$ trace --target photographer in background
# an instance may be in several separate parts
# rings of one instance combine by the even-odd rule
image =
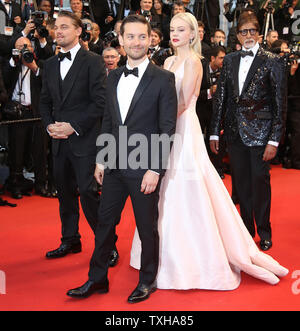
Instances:
[[[90,49],[92,50],[94,46],[94,50],[97,54],[102,55],[104,48],[104,43],[102,39],[100,37],[100,28],[98,24],[96,23],[92,23],[92,32],[91,30],[92,37],[89,46]]]
[[[290,41],[291,41],[292,33],[291,28],[294,22],[297,18],[295,14],[296,11],[300,9],[298,5],[299,0],[282,0],[282,2],[279,8],[275,11],[274,16],[276,30],[278,31],[280,39],[284,39]]]
[[[201,88],[199,96],[197,102],[196,109],[202,131],[204,135],[208,153],[217,171],[222,179],[224,178],[224,168],[222,160],[224,156],[224,143],[222,137],[221,138],[220,150],[218,155],[212,153],[209,147],[209,131],[212,113],[213,110],[212,99],[215,93],[217,86],[217,82],[221,69],[223,65],[223,61],[226,54],[225,48],[221,46],[213,46],[210,51],[210,62],[206,59],[202,59],[203,71],[203,76]]]
[[[25,28],[19,33],[14,36],[15,40],[22,36],[28,38],[31,42],[36,57],[40,60],[45,60],[54,55],[54,52],[52,46],[51,40],[49,37],[49,32],[46,25],[47,13],[39,11],[31,13],[31,17],[26,24]]]
[[[0,56],[9,57],[14,43],[12,39],[13,34],[18,32],[24,27],[24,23],[22,19],[22,10],[20,5],[14,1],[8,0],[0,0],[0,27],[1,25],[0,34]]]
[[[12,56],[10,60],[4,61],[3,68],[4,80],[8,95],[8,101],[5,105],[3,112],[7,117],[8,120],[30,120],[39,117],[38,105],[41,86],[41,71],[37,64],[31,43],[29,38],[21,37],[16,40]],[[28,140],[32,151],[33,163],[35,179],[35,192],[42,196],[47,196],[46,185],[46,145],[47,143],[41,130],[37,130],[33,139],[33,131],[34,125],[31,121],[14,124],[9,124],[9,166],[10,174],[6,184],[7,189],[15,199],[21,199],[24,195],[28,195],[33,187],[32,181],[25,179],[23,173],[26,158],[28,154],[27,145]]]
[[[161,67],[163,66],[166,59],[168,57],[172,55],[170,48],[163,48],[162,49],[161,44],[163,37],[162,32],[158,29],[155,28],[151,30],[151,36],[150,34],[151,43],[148,51],[148,55],[151,62]]]
[[[11,37],[16,28],[21,27],[21,29],[24,25],[24,23],[22,19],[22,10],[20,4],[19,5],[16,1],[8,0],[0,0],[0,11],[2,11],[5,15],[5,32],[4,34],[9,37]]]
[[[157,15],[153,6],[153,0],[141,0],[140,3],[140,9],[135,12],[131,12],[131,14],[135,14],[144,16],[148,22],[149,22],[152,28],[157,28],[161,30],[161,20],[159,16]]]

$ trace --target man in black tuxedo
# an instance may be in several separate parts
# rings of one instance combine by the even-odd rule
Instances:
[[[216,46],[211,48],[210,53],[210,61],[202,58],[203,75],[200,93],[197,101],[196,108],[197,113],[200,123],[202,131],[205,137],[205,141],[210,158],[217,171],[222,179],[224,178],[224,166],[222,160],[225,154],[224,147],[224,143],[219,144],[222,147],[217,155],[211,152],[209,148],[209,132],[212,113],[212,99],[216,90],[217,82],[226,52],[225,48],[221,46]]]
[[[218,153],[218,138],[221,128],[221,122],[224,118],[224,135],[227,142],[230,161],[235,181],[237,194],[240,204],[241,216],[251,235],[255,237],[255,220],[262,250],[267,250],[272,246],[271,235],[270,215],[271,193],[269,166],[268,161],[275,157],[282,133],[283,123],[282,115],[286,106],[284,101],[286,85],[284,66],[282,60],[277,56],[264,50],[258,45],[259,33],[259,24],[255,15],[246,13],[241,15],[237,26],[238,38],[243,47],[242,51],[231,53],[225,57],[214,100],[214,108],[211,127],[211,148],[214,153]]]
[[[61,11],[55,23],[57,44],[62,48],[61,52],[44,63],[43,83],[40,104],[40,111],[43,121],[52,140],[52,149],[55,181],[58,193],[60,214],[62,225],[62,243],[58,249],[47,253],[48,258],[62,257],[71,252],[75,253],[81,251],[80,235],[78,230],[79,214],[79,206],[77,190],[79,190],[81,205],[84,213],[93,231],[96,229],[97,215],[99,200],[98,194],[93,189],[93,179],[96,150],[96,139],[100,132],[100,124],[105,102],[105,93],[106,75],[103,61],[100,55],[84,50],[80,47],[79,40],[82,30],[82,21],[73,13]]]
[[[124,19],[121,28],[120,43],[124,48],[128,56],[128,64],[109,73],[107,88],[107,96],[101,136],[105,140],[107,136],[111,141],[116,143],[116,153],[104,173],[105,155],[106,144],[102,145],[99,150],[95,175],[99,183],[103,183],[99,213],[99,220],[96,231],[95,248],[90,264],[89,279],[83,286],[70,290],[67,294],[72,297],[86,297],[96,292],[104,293],[108,292],[108,282],[107,277],[108,261],[114,242],[114,234],[116,223],[119,219],[128,196],[130,196],[133,206],[136,223],[142,243],[141,264],[139,283],[137,287],[129,297],[128,302],[133,303],[147,299],[156,288],[155,283],[158,265],[159,253],[159,242],[157,225],[158,217],[158,206],[160,182],[166,168],[163,160],[167,160],[169,151],[163,154],[154,146],[154,136],[159,137],[163,135],[169,139],[175,132],[177,108],[177,99],[174,74],[164,70],[153,64],[149,63],[147,53],[150,42],[151,27],[144,17],[139,15],[131,15]],[[145,138],[142,155],[138,154],[133,163],[131,158],[137,145],[133,146],[129,142],[137,138],[136,134]],[[123,135],[126,131],[127,139]]]

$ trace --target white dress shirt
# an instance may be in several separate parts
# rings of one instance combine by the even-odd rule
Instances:
[[[253,48],[249,49],[245,49],[243,45],[242,50],[245,51],[252,51],[254,55],[255,56],[249,56],[241,57],[240,61],[239,72],[239,94],[240,96],[244,86],[244,84],[251,66],[255,57],[257,53],[259,48],[259,44],[257,42],[256,44]]]
[[[62,80],[64,80],[66,76],[74,61],[75,57],[77,53],[81,47],[79,43],[77,45],[73,47],[70,51],[71,55],[71,60],[70,60],[66,58],[63,59],[60,64],[60,72]],[[61,49],[61,53],[67,53],[62,49]]]
[[[138,67],[138,74],[139,76],[137,77],[132,74],[131,74],[126,77],[125,78],[124,72],[122,75],[119,81],[117,88],[117,97],[119,105],[121,115],[122,123],[124,123],[131,103],[136,90],[144,73],[146,70],[149,63],[149,59],[147,57]],[[134,69],[130,67],[128,63],[127,63],[126,67],[131,70]]]

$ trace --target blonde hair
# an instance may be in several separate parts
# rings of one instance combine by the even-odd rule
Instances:
[[[201,59],[202,57],[202,51],[200,38],[198,28],[198,23],[194,15],[190,14],[192,13],[184,12],[186,13],[179,13],[172,17],[171,24],[173,20],[178,18],[183,20],[184,21],[189,25],[191,30],[193,31],[195,36],[193,40],[190,41],[190,47],[193,52]],[[176,50],[175,48],[175,52],[176,54]]]

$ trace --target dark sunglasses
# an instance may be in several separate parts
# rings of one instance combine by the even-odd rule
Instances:
[[[249,31],[250,35],[252,35],[252,36],[256,34],[258,30],[254,28],[250,29],[247,29],[239,30],[239,33],[243,36],[247,36]]]

